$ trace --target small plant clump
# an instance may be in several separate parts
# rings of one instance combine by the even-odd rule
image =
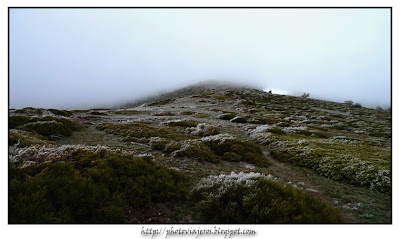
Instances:
[[[38,134],[34,132],[29,132],[24,130],[10,129],[9,132],[8,143],[9,145],[13,145],[17,144],[20,147],[26,147],[34,145],[41,145],[39,146],[48,145],[52,145],[53,143],[47,140],[47,138]]]
[[[89,114],[95,115],[99,115],[104,116],[102,115],[107,115],[107,113],[97,111],[93,111]]]
[[[203,136],[216,135],[221,133],[219,129],[217,127],[213,126],[204,123],[198,124],[197,127],[190,127],[185,130],[193,135],[199,136]]]
[[[69,111],[65,110],[51,109],[49,109],[50,112],[55,115],[68,117],[72,115],[73,113]]]
[[[265,167],[269,165],[269,163],[263,155],[261,148],[256,144],[250,141],[241,141],[236,139],[230,138],[223,138],[211,136],[201,139],[211,150],[214,154],[220,157],[224,160],[229,161],[237,162],[242,161],[257,165],[258,166]],[[219,136],[218,134],[214,136]]]
[[[168,125],[173,126],[189,127],[196,127],[197,125],[198,124],[192,121],[172,121],[168,123]]]
[[[9,130],[14,128],[37,133],[40,135],[45,136],[49,138],[54,135],[71,136],[72,132],[80,130],[82,127],[80,124],[67,118],[62,118],[49,116],[43,117],[33,117],[31,118],[23,116],[9,116]]]
[[[192,196],[193,200],[199,202],[197,207],[204,222],[209,223],[341,223],[342,219],[339,213],[338,209],[331,207],[325,202],[289,185],[285,185],[278,182],[270,175],[265,175],[258,173],[250,173],[246,174],[242,172],[238,174],[233,172],[229,175],[225,175],[211,176],[201,179],[193,191]]]
[[[236,114],[234,113],[225,113],[220,115],[216,118],[220,119],[225,120],[230,120],[236,117]]]

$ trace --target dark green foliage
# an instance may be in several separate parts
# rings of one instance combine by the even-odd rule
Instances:
[[[29,169],[36,166],[31,166],[21,169],[10,163],[9,180],[9,223],[116,223],[125,222],[125,217],[129,208],[136,208],[146,206],[150,203],[184,199],[187,191],[188,183],[188,178],[180,172],[157,165],[153,162],[151,157],[138,158],[131,155],[124,155],[112,153],[106,153],[96,156],[91,152],[83,151],[76,151],[68,161],[62,161],[50,164],[41,171]]]
[[[290,125],[290,124],[286,122],[283,122],[276,124],[281,127],[289,127]]]
[[[112,112],[115,114],[128,115],[133,115],[142,113],[141,111],[133,110],[118,110],[120,111],[116,111]]]
[[[69,119],[46,116],[48,117],[36,118],[31,118],[30,121],[31,123],[26,124],[18,128],[20,128],[29,131],[33,131],[39,134],[47,137],[53,135],[71,136],[72,132],[81,129],[81,126],[77,123]]]
[[[236,117],[232,119],[231,118],[231,122],[238,123],[247,123],[247,119],[244,117]]]
[[[9,135],[8,140],[9,146],[16,144],[19,142],[19,147],[23,147],[35,145],[49,145],[52,143],[49,141],[47,141],[47,138],[38,134],[35,132],[28,132],[28,131],[12,129],[13,130],[9,130]]]
[[[144,143],[148,143],[151,137],[156,137],[165,138],[171,140],[175,140],[179,141],[195,137],[178,131],[178,130],[173,128],[160,126],[154,126],[150,124],[143,122],[135,122],[133,123],[103,123],[98,125],[97,128],[106,132],[125,137],[123,141],[131,141]]]
[[[18,127],[19,126],[26,124],[30,122],[30,118],[23,116],[9,116],[9,122],[8,120],[9,128],[9,129],[13,129]]]
[[[173,121],[175,122],[170,122],[169,125],[171,126],[175,126],[190,127],[195,127],[198,125],[195,122],[191,121]]]
[[[219,116],[218,119],[226,120],[230,120],[234,118],[235,116],[236,118],[236,114],[234,113],[227,113],[229,114],[224,114]]]
[[[66,126],[61,123],[53,121],[48,121],[50,122],[46,122],[36,123],[26,124],[23,128],[24,130],[36,132],[41,135],[46,136],[56,135],[71,136],[72,132],[73,131]]]
[[[312,136],[320,138],[328,138],[327,134],[322,132],[316,132],[318,131],[313,132],[305,130],[300,130],[295,134],[299,134],[307,136]]]
[[[25,107],[25,108],[13,111],[16,113],[27,114],[39,114],[39,115],[43,113],[44,110],[39,108],[27,107]]]
[[[238,161],[243,161],[254,164],[258,166],[268,166],[269,162],[264,158],[263,153],[260,147],[256,144],[252,142],[248,141],[242,141],[229,139],[222,142],[216,141],[208,141],[204,143],[211,149],[211,151],[218,156],[222,157],[224,160],[237,162]]]
[[[51,109],[49,109],[50,112],[56,115],[68,117],[72,115],[73,113],[69,111],[65,110]]]
[[[182,114],[180,115],[192,115],[196,113],[192,111],[185,111],[180,113]]]
[[[218,163],[220,159],[219,158],[218,156],[213,153],[207,145],[206,145],[202,143],[198,144],[194,144],[190,145],[183,150],[181,150],[176,152],[175,157],[183,157],[192,158],[213,163]]]
[[[95,111],[94,111],[89,114],[96,115],[107,115],[107,113],[106,113]]]
[[[282,135],[287,133],[280,128],[272,128],[267,130],[272,133]]]
[[[250,186],[239,184],[230,187],[219,197],[203,198],[201,192],[193,194],[194,199],[200,202],[198,208],[205,223],[314,223],[341,223],[342,220],[338,210],[329,206],[329,205],[320,199],[314,197],[298,189],[265,179],[258,179],[257,182]]]

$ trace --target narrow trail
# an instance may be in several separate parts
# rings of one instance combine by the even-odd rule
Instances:
[[[320,198],[329,204],[330,206],[335,207],[337,206],[333,200],[324,194],[322,190],[319,185],[312,182],[308,175],[303,174],[299,173],[290,167],[290,165],[280,162],[273,158],[271,156],[267,150],[264,150],[264,155],[268,160],[272,164],[268,168],[269,173],[288,182],[289,182],[293,185],[306,191],[312,195],[316,197]],[[353,215],[347,212],[345,212],[339,208],[342,217],[345,223],[360,223],[360,221]]]

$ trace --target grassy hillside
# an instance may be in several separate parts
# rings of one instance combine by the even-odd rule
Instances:
[[[391,223],[391,112],[364,108],[358,105],[331,102],[307,98],[272,94],[254,89],[235,86],[209,84],[193,86],[118,109],[100,109],[72,111],[28,108],[9,111],[9,223],[276,223]]]

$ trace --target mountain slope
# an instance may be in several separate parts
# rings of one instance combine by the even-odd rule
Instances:
[[[61,147],[68,144],[97,145],[104,145],[111,150],[122,150],[138,156],[152,155],[156,163],[177,170],[190,178],[189,190],[206,190],[197,196],[197,200],[201,200],[204,211],[211,210],[213,203],[200,196],[210,191],[200,185],[207,185],[214,175],[222,175],[218,180],[227,180],[231,182],[247,180],[251,189],[253,182],[258,181],[257,187],[266,187],[259,178],[261,174],[284,185],[292,185],[306,195],[311,195],[339,210],[344,222],[388,223],[391,219],[391,112],[368,109],[345,104],[299,97],[272,94],[248,87],[218,82],[208,82],[188,87],[154,98],[144,100],[137,104],[114,110],[96,110],[64,112],[64,116],[54,114],[60,112],[43,109],[15,110],[10,113],[12,119],[18,123],[13,130],[13,138],[19,138],[26,146],[40,141],[27,139],[38,137],[24,132],[35,133],[44,122],[52,122],[53,127],[67,122],[57,121],[53,118],[65,118],[85,127],[67,137],[60,135],[59,131],[47,132],[48,144],[55,144]],[[192,205],[186,201],[182,207],[172,204],[178,214],[167,209],[164,204],[154,199],[152,207],[163,212],[161,216],[154,211],[128,216],[128,222],[198,222],[205,219],[200,215],[191,214],[188,210]],[[306,215],[313,215],[312,212],[303,212],[301,222],[306,222]],[[313,216],[309,216],[312,223],[322,222]],[[30,161],[17,154],[15,157],[24,162]],[[222,184],[220,190],[235,190]],[[42,163],[32,162],[33,167],[42,167]],[[273,222],[265,215],[263,223]],[[326,222],[337,219],[325,217]],[[230,217],[240,219],[240,214]],[[228,216],[224,210],[220,215]],[[52,117],[45,120],[45,115]],[[216,218],[208,218],[209,222]]]

